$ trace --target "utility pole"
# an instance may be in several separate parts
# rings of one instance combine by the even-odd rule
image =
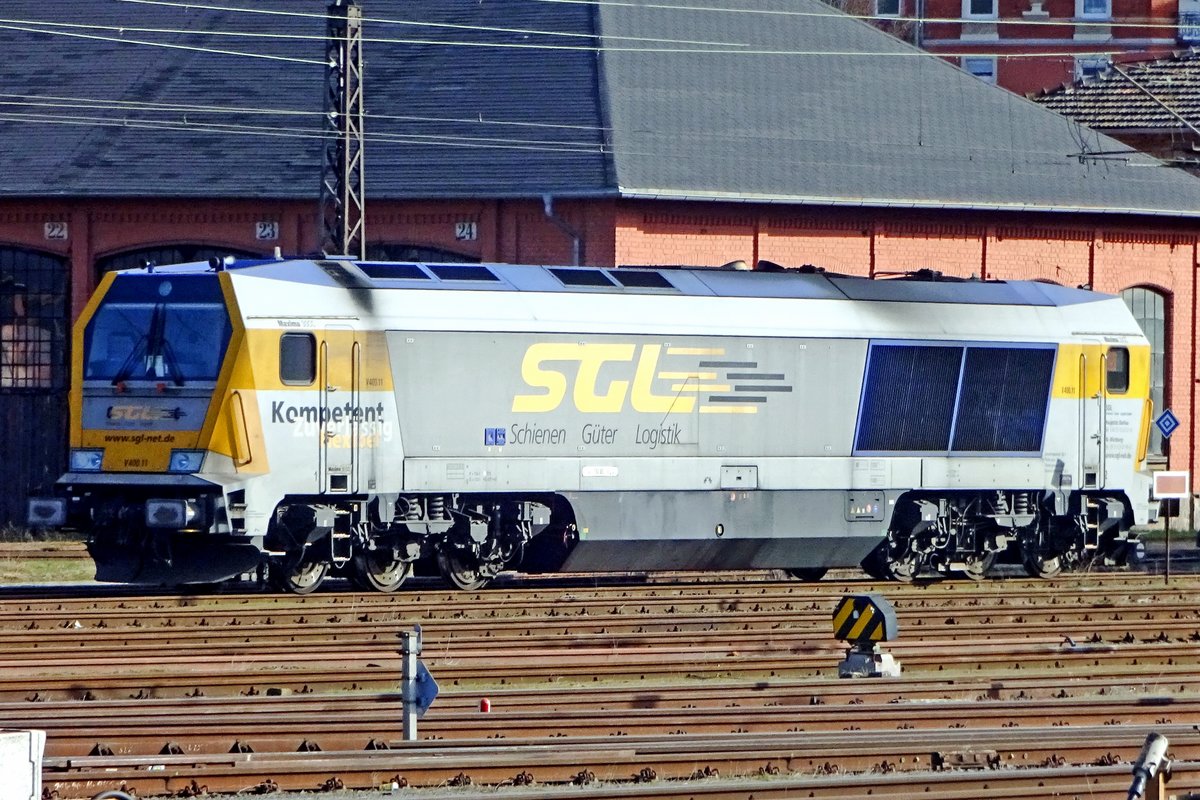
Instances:
[[[350,255],[365,260],[365,225],[362,26],[362,12],[357,0],[334,0],[327,10],[325,119],[324,125],[325,141],[322,164],[320,204],[320,248],[325,255]]]

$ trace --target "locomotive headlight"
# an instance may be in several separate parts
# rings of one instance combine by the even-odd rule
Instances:
[[[29,498],[27,508],[27,524],[36,528],[59,527],[66,523],[67,515],[67,498]]]
[[[206,452],[202,450],[172,450],[167,471],[173,473],[193,473],[200,471]]]
[[[70,471],[91,472],[100,471],[103,463],[103,450],[99,449],[72,449],[70,453],[69,461]]]
[[[145,505],[145,522],[147,527],[171,529],[204,528],[208,526],[206,505],[202,500],[188,499],[148,499]]]

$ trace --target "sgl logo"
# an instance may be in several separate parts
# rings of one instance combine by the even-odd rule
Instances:
[[[188,414],[181,408],[157,408],[148,406],[132,405],[114,405],[107,408],[106,415],[107,419],[144,422],[149,421],[159,421],[171,419],[178,420]]]
[[[549,412],[560,408],[569,393],[576,410],[587,413],[619,413],[628,408],[641,413],[690,413],[698,408],[700,413],[754,413],[767,401],[767,392],[791,392],[792,387],[777,384],[786,376],[760,372],[756,361],[720,360],[726,351],[720,347],[682,347],[654,344],[612,343],[536,343],[527,348],[520,370],[526,386],[539,391],[514,395],[511,411],[528,413]],[[659,369],[663,357],[678,364],[679,369]]]

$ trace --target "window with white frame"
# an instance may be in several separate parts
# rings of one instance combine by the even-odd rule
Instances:
[[[998,15],[997,10],[997,0],[963,0],[962,7],[962,14],[965,19],[996,19]],[[1077,0],[1077,2],[1082,2],[1085,0]]]
[[[1078,18],[1100,19],[1110,19],[1112,16],[1112,0],[1075,0],[1076,4],[1075,11]]]
[[[997,83],[997,60],[993,57],[965,57],[961,60],[963,69],[986,83],[993,84]]]
[[[897,17],[902,15],[903,11],[903,0],[876,0],[875,5],[875,12],[877,17]]]
[[[1111,62],[1107,57],[1077,57],[1075,60],[1075,79],[1078,81],[1089,80],[1095,77],[1108,68]]]
[[[1166,352],[1168,329],[1168,298],[1163,294],[1148,287],[1135,287],[1121,291],[1121,296],[1149,341],[1150,347],[1150,398],[1153,404],[1153,412],[1156,416],[1166,408]],[[1152,455],[1164,456],[1167,451],[1166,441],[1156,426],[1151,426],[1148,452]]]

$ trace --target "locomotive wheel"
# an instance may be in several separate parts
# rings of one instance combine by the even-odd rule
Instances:
[[[270,565],[270,578],[273,584],[286,591],[296,594],[309,594],[319,587],[326,577],[329,571],[329,564],[325,561],[315,559],[307,552],[299,562],[291,566],[284,563],[274,562]]]
[[[903,583],[912,583],[919,572],[920,564],[918,557],[910,552],[897,559],[889,559],[886,564],[889,579]]]
[[[360,589],[384,592],[392,592],[398,589],[411,573],[411,564],[395,558],[393,553],[389,548],[370,551],[360,550],[354,554],[351,574],[352,580]]]
[[[819,582],[828,572],[828,568],[819,567],[817,568],[790,568],[786,570],[788,574],[795,578],[805,582]]]
[[[439,551],[438,556],[438,566],[443,578],[454,587],[461,590],[469,591],[481,589],[490,582],[490,578],[481,575],[477,563],[473,557],[455,552]]]
[[[1057,555],[1026,555],[1023,562],[1025,570],[1030,576],[1045,579],[1053,578],[1062,571],[1062,557]]]
[[[888,538],[877,546],[861,563],[862,568],[872,579],[911,583],[920,572],[922,564],[922,556],[913,552],[907,536],[900,537],[898,542],[890,532]]]
[[[996,552],[989,551],[979,554],[972,554],[964,559],[964,567],[961,573],[969,579],[975,581],[981,581],[985,579],[987,571],[991,568],[996,559]]]
[[[918,573],[920,566],[919,556],[911,552],[906,552],[901,555],[897,556],[891,543],[885,541],[863,560],[861,564],[864,571],[871,577],[877,580],[888,580],[906,583],[911,583]]]

